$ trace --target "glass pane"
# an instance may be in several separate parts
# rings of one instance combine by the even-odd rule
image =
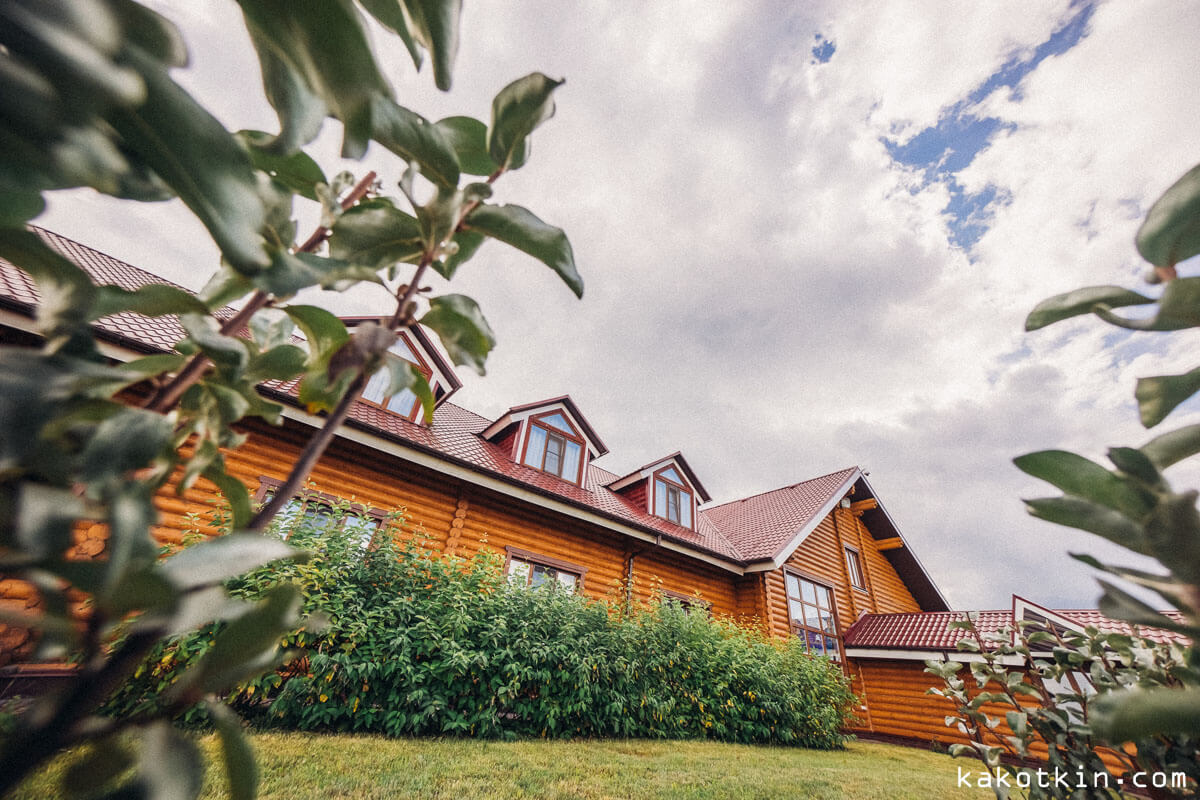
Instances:
[[[417,401],[416,395],[410,389],[406,388],[397,394],[392,396],[386,404],[387,408],[403,416],[411,416]]]
[[[560,585],[565,588],[571,590],[575,590],[578,580],[578,576],[574,574],[561,571],[557,573],[557,578]]]
[[[566,452],[562,477],[567,480],[573,483],[579,483],[579,471],[581,460],[581,449],[580,445],[569,440],[566,444]]]
[[[530,563],[512,558],[509,564],[508,573],[510,580],[521,585],[527,584],[529,579]]]
[[[800,589],[799,580],[793,574],[785,574],[785,579],[787,587],[787,592],[789,597],[796,598],[800,598]]]
[[[818,634],[811,631],[806,631],[805,633],[807,645],[810,651],[816,654],[824,654],[823,643],[823,637]]]
[[[678,473],[674,468],[668,468],[661,473],[661,476],[682,485],[684,482]]]
[[[542,464],[545,446],[546,436],[546,430],[539,427],[533,426],[530,431],[529,440],[524,461],[528,465],[540,469]]]
[[[831,658],[838,659],[839,655],[839,647],[836,638],[830,637],[826,637],[824,638],[826,652]]]
[[[541,564],[532,564],[530,572],[530,586],[535,587],[540,586],[548,580],[554,580],[553,570]]]
[[[562,438],[554,434],[548,434],[547,437],[544,470],[549,473],[556,475],[560,475],[562,471],[562,459],[565,442]]]
[[[833,609],[833,603],[831,591],[825,587],[817,587],[819,600],[822,607],[826,609]]]
[[[792,599],[789,599],[788,603],[791,620],[794,622],[803,624],[804,618],[804,607],[800,601]]]
[[[667,485],[666,487],[667,503],[667,517],[670,521],[678,523],[680,518],[680,491],[675,487]]]
[[[836,630],[832,613],[827,612],[823,612],[820,614],[821,620],[821,627],[826,633],[836,634]]]
[[[379,525],[378,519],[368,516],[351,514],[346,516],[342,528],[355,539],[364,551],[369,545]]]
[[[545,417],[539,418],[538,422],[556,428],[561,431],[574,435],[574,432],[563,415],[560,413],[555,413]]]
[[[691,496],[687,493],[681,493],[680,524],[685,527],[691,528]]]
[[[384,368],[373,374],[364,388],[361,397],[372,402],[382,404],[385,398],[385,394],[390,382],[390,373],[388,369]]]
[[[801,580],[802,593],[802,597],[806,602],[815,604],[817,601],[816,588],[814,584],[806,580]]]
[[[805,605],[805,626],[820,630],[821,625],[820,618],[820,612],[814,607]]]
[[[666,484],[659,480],[655,480],[655,494],[654,515],[665,518],[667,515]]]
[[[405,341],[403,337],[397,337],[396,342],[389,348],[390,352],[394,353],[412,364],[417,365],[419,360]]]

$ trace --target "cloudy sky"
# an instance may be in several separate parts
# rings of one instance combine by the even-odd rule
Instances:
[[[1087,569],[1068,558],[1067,550],[1111,554],[1085,535],[1030,519],[1018,499],[1048,493],[1010,465],[1014,455],[1057,446],[1101,458],[1106,446],[1146,441],[1131,399],[1135,377],[1190,370],[1195,337],[1131,338],[1090,320],[1025,335],[1023,317],[1041,298],[1087,284],[1137,285],[1142,269],[1131,240],[1149,203],[1197,160],[1200,30],[1192,2],[675,2],[516,0],[468,4],[454,90],[438,94],[428,73],[416,74],[394,41],[376,37],[401,102],[431,118],[463,113],[486,119],[492,96],[506,83],[535,69],[562,78],[557,116],[536,133],[531,163],[498,183],[497,200],[522,204],[568,232],[587,286],[581,303],[541,265],[492,242],[455,278],[454,289],[477,298],[500,339],[485,379],[468,375],[456,402],[489,417],[522,403],[570,392],[612,452],[599,463],[619,474],[679,448],[718,503],[859,464],[934,579],[956,608],[1005,607],[1012,592],[1057,607],[1094,606],[1097,592]],[[203,229],[175,205],[133,205],[75,192],[57,197],[38,223],[197,289],[218,258]],[[275,129],[233,4],[176,2],[161,8],[185,29],[195,64],[178,75],[230,128]],[[309,299],[346,313],[386,313],[386,297],[368,291]],[[313,150],[329,175],[339,170],[337,124],[329,123]],[[392,188],[403,165],[375,149],[351,170],[377,169]],[[1200,419],[1185,407],[1167,425]]]

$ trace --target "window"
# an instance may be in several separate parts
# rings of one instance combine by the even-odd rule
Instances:
[[[803,639],[809,652],[828,657],[836,662],[841,660],[832,589],[827,586],[811,581],[789,572],[784,572],[789,613],[793,633]]]
[[[662,590],[663,602],[676,605],[689,615],[696,613],[707,615],[710,613],[711,603],[705,601],[694,595],[689,595],[677,592],[666,590]]]
[[[571,483],[579,484],[585,450],[583,439],[561,412],[556,411],[536,416],[529,419],[529,432],[523,461],[526,465],[559,477]]]
[[[683,527],[692,528],[692,495],[683,479],[674,467],[668,467],[654,474],[654,514],[660,517]]]
[[[532,588],[555,583],[564,589],[571,591],[581,591],[587,568],[567,562],[511,547],[506,547],[507,558],[505,572],[511,582]]]
[[[276,520],[285,522],[280,532],[286,540],[299,528],[320,532],[335,524],[339,530],[348,532],[362,550],[366,549],[387,518],[387,512],[346,501],[333,495],[304,490],[289,500],[276,516]],[[260,504],[264,504],[273,497],[282,483],[274,479],[262,477],[254,500]]]
[[[845,547],[845,553],[846,563],[850,582],[853,587],[862,590],[866,590],[866,586],[863,569],[858,551],[850,547]]]
[[[421,409],[419,398],[408,387],[390,397],[386,394],[391,381],[391,370],[385,367],[372,375],[364,387],[360,397],[365,402],[394,412],[410,420],[415,420]],[[390,349],[391,354],[387,358],[398,358],[411,364],[429,381],[433,373],[402,335]]]

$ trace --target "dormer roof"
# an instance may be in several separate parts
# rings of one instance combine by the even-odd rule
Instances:
[[[431,386],[434,390],[437,404],[443,402],[460,389],[463,385],[448,360],[443,356],[430,337],[420,325],[414,325],[400,332],[399,336],[405,342],[405,346],[413,351],[424,363],[419,366],[428,367],[433,374],[431,378]],[[348,329],[365,322],[382,322],[381,318],[369,316],[340,317]]]
[[[591,458],[598,458],[608,453],[608,449],[568,394],[545,400],[512,407],[494,421],[479,434],[488,441],[494,441],[513,425],[521,422],[535,415],[556,410],[564,412],[580,431],[585,441]]]
[[[678,450],[675,453],[645,465],[607,485],[610,490],[619,492],[649,478],[656,472],[672,465],[682,472],[684,476],[701,501],[708,502],[711,498],[682,454]]]

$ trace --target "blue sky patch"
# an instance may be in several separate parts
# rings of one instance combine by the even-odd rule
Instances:
[[[1014,126],[995,118],[978,116],[972,109],[997,89],[1010,88],[1015,99],[1020,100],[1019,82],[1047,58],[1065,53],[1083,38],[1095,7],[1092,0],[1072,3],[1074,12],[1068,20],[1033,50],[1016,54],[964,98],[943,111],[937,125],[924,129],[903,144],[896,139],[885,137],[881,140],[896,163],[924,171],[924,187],[938,180],[947,184],[951,197],[944,211],[951,217],[951,243],[968,251],[988,229],[988,206],[998,199],[995,186],[969,195],[955,178],[956,173],[968,166],[999,131],[1012,130]],[[818,33],[818,45],[823,40]]]
[[[811,50],[814,61],[813,63],[828,63],[836,50],[836,46],[834,42],[825,38],[822,34],[818,33],[815,36],[815,44]]]

